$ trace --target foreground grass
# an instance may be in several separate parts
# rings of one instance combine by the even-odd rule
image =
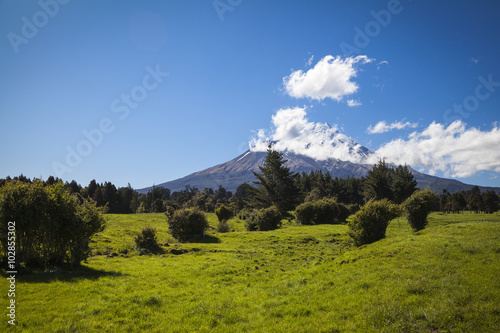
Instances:
[[[107,229],[95,237],[93,245],[95,254],[78,270],[68,270],[58,275],[18,275],[16,299],[18,321],[14,331],[31,332],[84,332],[101,331],[136,332],[148,330],[154,332],[243,332],[248,331],[271,332],[497,332],[500,324],[500,216],[480,214],[432,215],[427,229],[414,234],[403,218],[391,222],[384,240],[357,249],[349,243],[346,225],[296,226],[287,222],[282,229],[269,232],[245,232],[243,221],[231,220],[229,225],[235,232],[224,234],[213,233],[195,243],[178,244],[167,232],[168,227],[162,214],[140,214],[135,215],[110,215]],[[138,256],[133,249],[133,236],[146,225],[156,227],[165,254],[152,256]],[[7,283],[3,277],[0,287],[2,291],[2,304],[7,304]],[[213,228],[216,224],[215,215],[209,214],[209,222]],[[0,330],[9,327],[4,317]]]

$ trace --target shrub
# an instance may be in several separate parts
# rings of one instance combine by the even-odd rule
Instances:
[[[191,237],[200,235],[204,235],[205,231],[208,227],[208,223],[206,218],[204,214],[196,208],[192,209],[184,209],[176,211],[168,220],[169,227],[169,231],[173,237],[181,241],[185,241]]]
[[[259,227],[257,217],[258,211],[255,210],[253,211],[244,210],[244,215],[241,211],[240,214],[240,218],[245,220],[245,227],[247,231],[255,231],[259,230]]]
[[[304,202],[297,207],[295,211],[296,215],[297,222],[303,225],[311,225],[315,223],[315,221],[316,211],[313,203],[311,202]]]
[[[216,231],[219,233],[226,233],[230,231],[230,229],[227,220],[224,219],[224,220],[219,221],[219,222],[217,226]]]
[[[15,221],[16,237],[16,260],[18,264],[23,264],[29,268],[38,268],[45,269],[65,264],[78,265],[89,256],[91,251],[89,245],[91,237],[96,233],[104,230],[105,222],[103,215],[103,208],[96,208],[95,203],[87,200],[80,201],[77,197],[69,193],[60,182],[46,187],[39,181],[32,183],[23,183],[15,181],[6,184],[0,188],[0,227],[5,236],[10,223]],[[8,251],[8,237],[0,237],[2,253],[5,257]]]
[[[297,222],[304,225],[308,225],[326,223],[333,223],[343,221],[350,215],[350,211],[345,205],[338,203],[333,199],[329,198],[324,198],[313,202],[306,202],[298,206],[295,211],[297,220]]]
[[[157,230],[150,226],[147,226],[141,230],[142,231],[138,233],[134,239],[135,244],[137,249],[145,248],[152,252],[153,252],[157,251],[160,247],[157,241],[156,231]]]
[[[232,211],[224,205],[221,205],[216,209],[215,214],[216,214],[219,221],[220,222],[226,220],[226,221],[230,219],[233,215]]]
[[[385,233],[388,225],[391,220],[399,216],[400,212],[398,206],[385,199],[378,201],[370,201],[363,206],[361,208],[353,217],[348,225],[349,229],[348,234],[354,241],[357,246],[372,243],[385,237]]]
[[[281,224],[282,215],[276,206],[270,206],[272,207],[262,209],[258,211],[257,218],[257,222],[259,227],[259,231],[263,231],[274,230],[280,228]]]
[[[333,223],[337,220],[339,211],[337,202],[333,199],[329,198],[322,198],[314,203],[315,208],[316,212],[316,223],[321,224]]]
[[[281,226],[281,222],[282,216],[276,206],[271,206],[271,207],[258,210],[251,213],[246,222],[245,226],[248,231],[257,231],[255,230],[264,231],[273,230],[277,229]]]
[[[413,230],[418,231],[424,229],[427,224],[427,218],[429,214],[433,209],[438,199],[435,193],[428,189],[424,189],[413,193],[410,197],[406,199],[402,205],[403,210],[404,214]]]

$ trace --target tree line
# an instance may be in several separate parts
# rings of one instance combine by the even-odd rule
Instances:
[[[225,205],[235,214],[242,210],[267,208],[274,205],[285,215],[304,202],[312,202],[325,198],[332,198],[345,205],[354,213],[362,205],[371,200],[387,199],[396,204],[401,204],[417,190],[417,183],[407,165],[392,166],[381,159],[365,177],[334,178],[330,174],[319,171],[292,173],[285,165],[286,160],[281,153],[270,149],[260,172],[254,172],[256,180],[252,186],[246,183],[239,186],[234,193],[221,186],[214,190],[210,188],[200,189],[188,185],[185,189],[173,192],[167,188],[155,186],[146,194],[140,194],[130,186],[118,188],[110,182],[99,183],[93,180],[84,188],[75,181],[63,183],[61,179],[50,176],[46,181],[40,180],[43,184],[48,186],[62,182],[64,189],[77,196],[82,203],[85,199],[93,200],[97,207],[103,207],[107,213],[127,214],[132,213],[158,213],[185,208],[196,208],[205,212],[214,212],[220,205]],[[499,210],[500,197],[492,190],[481,193],[480,188],[476,186],[470,190],[451,194],[444,189],[434,210],[445,212],[460,212],[466,210],[477,212],[493,213]],[[31,183],[39,179],[30,179],[22,175],[12,178],[0,179],[0,187],[12,180],[16,180],[25,183]]]

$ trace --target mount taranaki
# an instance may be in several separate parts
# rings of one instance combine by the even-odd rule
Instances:
[[[186,189],[187,185],[201,189],[208,188],[217,189],[221,184],[226,190],[234,192],[238,186],[246,182],[252,186],[256,179],[252,171],[260,172],[259,166],[264,164],[267,152],[249,150],[227,162],[188,175],[182,178],[162,183],[154,186],[169,188],[172,192]],[[281,152],[287,161],[285,165],[293,172],[300,173],[320,170],[324,173],[330,173],[332,177],[342,178],[367,176],[368,171],[372,169],[373,164],[359,164],[332,158],[325,160],[317,160],[310,157],[285,150]],[[456,180],[436,177],[422,173],[410,168],[417,182],[417,188],[429,188],[438,194],[444,189],[451,193],[472,189],[474,185],[466,184]],[[357,148],[355,153],[366,157],[374,152],[352,141],[348,145]],[[500,195],[500,188],[478,186],[483,191],[492,189]],[[146,194],[152,187],[136,190],[140,193]]]

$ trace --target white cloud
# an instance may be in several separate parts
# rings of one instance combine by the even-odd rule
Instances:
[[[358,63],[362,64],[369,63],[374,60],[364,55],[360,55],[355,57],[350,57],[343,59],[339,56],[334,57],[331,55],[327,55],[322,59],[312,68],[305,72],[301,70],[292,72],[290,76],[284,78],[283,82],[286,92],[291,96],[297,98],[309,98],[317,100],[322,100],[328,97],[339,102],[345,96],[357,92],[359,88],[356,83],[350,80],[357,76],[357,69],[354,65]]]
[[[387,132],[394,129],[398,129],[400,130],[408,127],[409,128],[416,128],[418,125],[418,123],[413,123],[407,122],[403,123],[402,121],[394,122],[392,124],[388,124],[384,121],[379,121],[375,126],[371,126],[371,124],[367,129],[367,133],[372,134],[378,134]]]
[[[314,58],[314,55],[312,55],[308,60],[306,64],[307,66],[311,66]]]
[[[334,158],[357,163],[361,163],[366,156],[365,151],[361,150],[362,146],[354,142],[345,135],[339,132],[336,126],[330,126],[325,123],[318,123],[309,121],[307,117],[306,108],[295,107],[295,108],[280,109],[272,117],[273,124],[275,128],[270,136],[266,137],[263,136],[264,131],[259,130],[259,135],[251,140],[250,145],[252,151],[266,151],[269,142],[274,141],[273,148],[279,151],[283,151],[287,150],[299,154],[305,155],[318,160],[325,160],[330,158]]]
[[[470,177],[481,171],[491,171],[500,173],[500,123],[494,123],[490,131],[482,131],[476,128],[466,128],[466,124],[458,120],[447,126],[434,122],[420,132],[415,131],[405,139],[396,139],[384,144],[373,153],[339,132],[336,125],[331,126],[325,123],[313,122],[307,118],[307,107],[279,109],[272,117],[274,127],[271,131],[259,130],[251,141],[250,146],[252,151],[266,151],[269,143],[273,141],[273,148],[279,151],[288,151],[307,156],[317,160],[324,160],[332,158],[355,163],[375,164],[381,159],[385,158],[388,162],[396,164],[407,164],[416,169],[433,174],[441,170],[446,177]],[[407,123],[398,122],[388,125],[384,123],[380,128],[389,128],[408,127]]]
[[[354,107],[362,105],[362,103],[357,100],[349,99],[351,100],[347,100],[347,105],[350,107]]]
[[[458,120],[446,127],[434,122],[421,132],[414,132],[408,136],[408,140],[398,139],[385,144],[378,149],[371,159],[372,163],[381,158],[386,158],[391,162],[398,164],[406,163],[415,168],[425,168],[432,174],[438,171],[444,172],[445,176],[460,177],[470,177],[481,171],[486,170],[500,172],[500,128],[496,122],[490,131],[482,131],[476,128],[465,129],[465,123]]]

